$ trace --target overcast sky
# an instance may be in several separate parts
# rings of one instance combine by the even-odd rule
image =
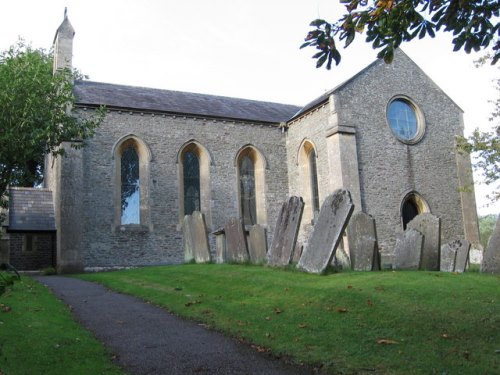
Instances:
[[[306,104],[356,73],[374,60],[377,53],[360,40],[344,52],[341,66],[328,71],[315,68],[312,49],[299,49],[313,19],[322,18],[333,21],[341,15],[343,7],[338,5],[338,0],[68,0],[20,0],[12,1],[0,0],[0,50],[5,50],[20,37],[38,48],[50,49],[57,28],[63,20],[64,8],[68,7],[68,16],[76,32],[74,43],[74,66],[92,80],[97,81],[221,95],[301,105]],[[403,49],[464,111],[466,133],[478,126],[489,127],[488,117],[492,107],[488,103],[496,94],[491,81],[499,72],[494,68],[474,68],[473,60],[480,56],[452,52],[451,36],[440,36],[432,40],[418,41],[405,45]],[[483,186],[477,186],[479,214],[500,213],[500,205],[484,208],[486,191]]]

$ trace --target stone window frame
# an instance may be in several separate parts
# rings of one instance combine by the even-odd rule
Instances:
[[[22,237],[22,253],[32,253],[36,252],[38,248],[37,245],[37,235],[36,235],[32,233],[24,233]]]
[[[112,151],[112,158],[114,162],[114,227],[121,230],[142,231],[147,231],[151,230],[150,210],[150,166],[152,159],[152,154],[150,148],[141,138],[134,134],[127,134],[119,139],[113,146]],[[140,195],[140,224],[121,224],[121,156],[124,150],[131,145],[133,145],[139,157],[139,173]]]
[[[206,147],[199,142],[193,139],[191,139],[183,144],[180,148],[177,154],[176,160],[178,171],[178,186],[179,218],[179,224],[181,227],[184,217],[184,188],[183,157],[186,152],[193,152],[198,156],[200,165],[200,207],[201,211],[204,215],[207,228],[211,228],[211,188],[210,167],[214,165],[212,156]]]
[[[237,151],[234,161],[234,166],[236,170],[236,180],[237,202],[239,218],[242,218],[241,196],[240,181],[240,160],[245,156],[249,156],[254,163],[255,179],[256,213],[257,219],[256,224],[259,224],[263,226],[267,226],[267,216],[265,186],[265,172],[268,168],[266,159],[263,154],[258,148],[251,144],[246,144]]]
[[[400,208],[400,214],[401,226],[405,231],[405,225],[403,215],[403,210],[404,206],[407,201],[412,200],[417,208],[417,214],[426,213],[431,213],[430,207],[426,200],[425,200],[421,194],[414,190],[411,190],[406,193],[401,201]]]
[[[316,211],[313,203],[312,178],[310,168],[310,154],[313,150],[316,156],[316,161],[319,159],[317,148],[312,140],[305,138],[302,141],[298,149],[296,163],[299,169],[299,191],[304,200],[304,209],[302,219],[303,223],[313,223],[315,216],[319,213],[321,200],[319,190],[319,184],[318,163],[316,162],[316,173],[318,192],[318,206]]]
[[[423,138],[425,134],[426,130],[426,124],[425,117],[423,112],[413,99],[406,95],[399,94],[392,97],[388,102],[386,106],[385,113],[385,119],[386,123],[390,130],[392,135],[399,141],[405,144],[412,145],[419,143]],[[409,105],[413,110],[415,114],[417,122],[417,130],[415,135],[410,139],[406,139],[399,136],[395,133],[392,127],[388,117],[389,106],[395,101],[402,101]]]

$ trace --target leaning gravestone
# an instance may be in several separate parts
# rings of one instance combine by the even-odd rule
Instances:
[[[496,223],[495,228],[490,238],[486,249],[483,255],[483,259],[481,265],[481,272],[489,273],[493,273],[500,274],[500,215],[499,215]]]
[[[292,259],[293,254],[296,244],[297,237],[300,226],[301,219],[304,207],[304,203],[301,197],[291,196],[288,201],[283,204],[276,224],[275,231],[268,255],[268,263],[273,266],[285,266],[289,264]]]
[[[250,227],[249,236],[248,249],[250,261],[255,264],[262,263],[266,260],[267,246],[267,242],[266,231],[264,227],[258,224],[257,224]]]
[[[424,237],[423,242],[422,252],[420,266],[421,270],[437,271],[441,268],[439,267],[440,257],[440,242],[441,226],[440,219],[430,213],[423,213],[418,215],[408,224],[408,228],[414,229],[421,233]]]
[[[372,216],[360,211],[354,214],[351,218],[347,229],[347,233],[349,248],[352,269],[356,271],[363,271],[380,270],[380,259],[378,251],[377,238],[375,224],[375,220]]]
[[[299,261],[302,254],[303,248],[303,244],[297,240],[293,255],[292,259],[292,263],[297,264]]]
[[[322,205],[318,219],[315,225],[310,239],[308,245],[304,250],[298,264],[298,268],[311,273],[322,273],[330,263],[342,238],[343,233],[354,209],[354,206],[349,191],[339,189],[325,199]]]
[[[234,263],[242,263],[247,262],[249,258],[247,248],[247,246],[242,220],[237,218],[231,218],[226,224],[224,228],[226,240],[226,261]]]
[[[208,243],[208,240],[204,218],[202,212],[196,211],[189,215],[185,215],[183,224],[184,238],[184,242],[185,260],[188,262],[194,259],[198,263],[210,262],[210,251]]]
[[[211,233],[216,236],[215,237],[216,241],[216,263],[220,264],[226,262],[226,245],[225,232],[223,227],[222,227]]]
[[[338,245],[337,249],[333,258],[332,264],[336,269],[345,270],[350,270],[351,268],[351,262],[349,254],[347,252],[344,247],[343,242],[343,238],[342,238]]]
[[[457,241],[452,241],[452,242],[445,244],[441,246],[440,263],[440,272],[454,272],[457,254],[457,247],[455,243]]]
[[[394,258],[393,269],[408,270],[415,270],[419,269],[423,243],[423,235],[416,230],[409,228],[402,234],[397,237],[394,252]]]
[[[468,261],[469,256],[470,244],[467,240],[455,240],[441,246],[441,255],[440,270],[443,272],[464,272]]]

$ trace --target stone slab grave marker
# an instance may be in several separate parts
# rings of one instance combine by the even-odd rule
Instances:
[[[223,227],[216,229],[212,234],[215,236],[216,242],[216,262],[217,264],[221,264],[226,262],[226,245],[225,232]]]
[[[459,272],[461,273],[465,271],[467,264],[469,260],[469,255],[471,246],[470,242],[464,239],[460,240],[459,241],[460,245],[457,250],[457,252],[454,270],[455,272]]]
[[[407,228],[415,229],[423,235],[423,244],[420,265],[420,270],[437,271],[441,268],[439,267],[440,257],[440,247],[441,223],[439,218],[429,213],[423,213],[418,215],[410,222],[408,224]]]
[[[352,269],[356,271],[365,271],[380,270],[380,258],[378,250],[377,237],[376,233],[375,220],[372,216],[361,211],[354,213],[350,220],[347,229],[348,242]]]
[[[307,246],[304,250],[298,264],[298,268],[311,273],[322,273],[330,263],[336,251],[338,244],[342,239],[342,235],[352,214],[354,207],[350,194],[347,190],[339,189],[325,199],[322,205],[318,219],[315,225],[310,239]]]
[[[210,262],[211,259],[207,233],[203,214],[199,211],[195,211],[190,215],[185,215],[183,222],[183,237],[185,261],[189,262],[193,260],[197,263],[201,263]]]
[[[414,229],[408,229],[402,234],[397,237],[394,252],[394,258],[393,269],[406,270],[415,270],[419,269],[423,244],[423,237],[421,233]]]
[[[465,240],[455,240],[441,246],[441,257],[440,270],[443,272],[464,272],[467,264],[470,247],[470,243]]]
[[[250,227],[249,236],[248,249],[250,260],[251,262],[256,264],[265,262],[267,253],[267,242],[266,231],[264,227],[258,224],[257,224]]]
[[[273,266],[286,266],[291,262],[296,244],[297,237],[300,226],[304,205],[303,199],[300,197],[292,196],[283,204],[278,217],[272,242],[268,254],[268,263]]]
[[[481,272],[500,274],[500,215],[499,215],[496,223],[495,228],[489,240],[488,244],[484,253],[481,265]]]
[[[246,239],[244,231],[243,226],[242,220],[238,218],[230,218],[226,223],[224,228],[226,240],[226,261],[234,263],[242,263],[247,262],[249,258]]]

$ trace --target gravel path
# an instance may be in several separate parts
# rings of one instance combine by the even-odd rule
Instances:
[[[69,305],[77,321],[88,329],[116,355],[118,364],[131,374],[289,374],[311,374],[308,370],[291,366],[278,360],[257,352],[233,339],[224,336],[216,332],[208,330],[193,322],[187,321],[133,297],[113,292],[100,285],[77,279],[58,276],[40,276],[35,278],[50,288],[53,293]]]

